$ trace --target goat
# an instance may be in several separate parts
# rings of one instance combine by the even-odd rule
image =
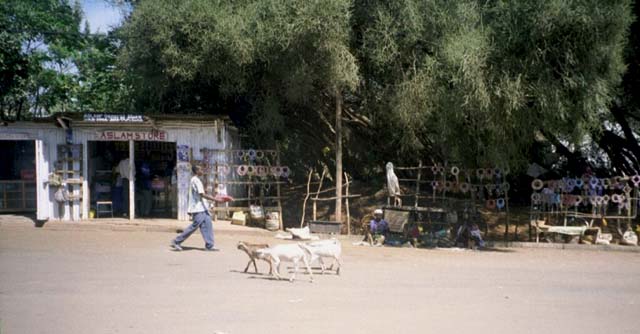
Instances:
[[[269,258],[275,270],[272,272],[277,279],[281,279],[280,270],[280,266],[281,262],[292,262],[294,265],[294,271],[289,280],[292,283],[295,278],[296,273],[298,270],[298,265],[301,259],[305,265],[310,276],[310,281],[313,282],[313,276],[310,268],[308,259],[311,258],[311,253],[307,250],[300,246],[300,244],[282,244],[267,248],[259,249],[255,251],[259,256]]]
[[[258,259],[268,262],[270,267],[269,274],[270,275],[272,274],[273,270],[271,261],[263,256],[257,253],[258,249],[268,248],[270,246],[267,244],[256,244],[248,243],[243,241],[239,241],[237,247],[240,250],[244,251],[248,255],[250,259],[244,271],[246,273],[248,270],[250,265],[253,263],[256,275],[258,272],[257,266],[255,260]]]
[[[336,270],[336,274],[339,275],[340,273],[341,264],[340,260],[341,256],[341,243],[335,239],[326,240],[311,242],[305,244],[301,243],[299,246],[305,249],[311,254],[311,258],[310,263],[317,259],[319,260],[322,270],[321,274],[324,274],[325,270],[325,266],[323,258],[333,258],[338,266]],[[332,270],[334,264],[333,262],[328,270]]]

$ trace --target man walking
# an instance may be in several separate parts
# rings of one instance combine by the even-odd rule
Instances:
[[[199,228],[205,242],[205,250],[210,251],[219,251],[219,249],[214,247],[214,237],[211,217],[209,213],[208,206],[206,200],[217,202],[223,202],[232,200],[229,196],[221,197],[216,197],[206,194],[202,183],[199,177],[203,175],[202,167],[194,165],[192,168],[193,176],[190,183],[188,198],[188,212],[192,217],[192,224],[187,227],[182,233],[171,242],[171,246],[174,250],[179,251],[183,250],[180,244]]]

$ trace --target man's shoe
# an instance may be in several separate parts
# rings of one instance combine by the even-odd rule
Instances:
[[[171,247],[176,251],[182,251],[183,249],[174,239],[171,243]]]
[[[212,251],[216,252],[221,250],[218,248],[213,247],[211,248],[205,248],[205,251]]]

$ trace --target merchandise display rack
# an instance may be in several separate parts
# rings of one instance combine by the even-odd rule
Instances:
[[[283,225],[282,216],[282,200],[281,185],[286,183],[289,173],[289,168],[280,164],[280,154],[278,150],[257,150],[249,149],[245,150],[237,149],[227,150],[209,149],[205,148],[201,150],[203,157],[203,161],[195,161],[205,168],[204,183],[206,191],[212,193],[221,191],[230,194],[241,194],[234,199],[234,206],[216,206],[213,212],[231,212],[236,211],[251,212],[252,206],[260,206],[266,215],[277,213],[278,228],[282,229]]]
[[[61,187],[65,187],[69,195],[67,199],[69,204],[71,220],[74,220],[74,214],[73,209],[75,205],[79,209],[78,217],[82,218],[82,208],[83,188],[84,179],[82,174],[83,162],[82,156],[83,150],[83,144],[61,144],[57,146],[57,157],[55,173],[61,176],[62,183]]]

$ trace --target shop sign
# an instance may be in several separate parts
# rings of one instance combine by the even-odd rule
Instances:
[[[130,131],[108,130],[108,131],[97,132],[97,139],[100,140],[125,141],[123,140],[146,141],[167,141],[167,135],[165,131],[152,130],[148,131]]]
[[[125,123],[140,123],[145,121],[142,115],[117,114],[90,113],[86,113],[84,116],[84,121],[91,122],[104,122],[108,123],[112,122]]]
[[[26,133],[0,133],[0,140],[33,140],[34,138],[30,135]]]

